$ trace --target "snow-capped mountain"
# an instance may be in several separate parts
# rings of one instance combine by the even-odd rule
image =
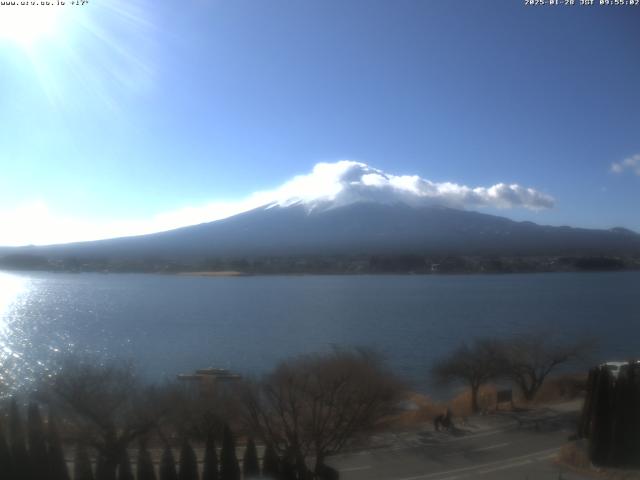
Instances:
[[[394,175],[372,167],[364,163],[352,161],[341,161],[333,163],[318,163],[309,174],[296,176],[273,191],[260,193],[255,197],[260,200],[260,205],[282,206],[303,205],[307,210],[336,208],[357,203],[374,203],[387,205],[404,204],[414,207],[432,206],[436,205],[462,209],[467,208],[489,207],[506,208],[519,207],[534,210],[539,210],[552,207],[555,201],[551,196],[534,189],[515,184],[500,183],[487,187],[471,187],[450,182],[436,182],[414,175]]]
[[[32,247],[25,251],[51,257],[105,258],[112,259],[154,258],[182,260],[226,256],[248,257],[302,255],[367,255],[397,253],[479,255],[551,255],[640,253],[640,235],[623,229],[597,230],[542,226],[529,222],[515,222],[506,218],[439,206],[415,207],[403,203],[389,204],[370,202],[354,202],[340,207],[326,202],[310,210],[306,204],[298,203],[289,206],[269,205],[222,220],[150,235],[45,247]]]
[[[625,254],[640,255],[640,236],[626,229],[600,230],[545,226],[467,210],[482,207],[542,209],[553,207],[554,199],[545,193],[515,184],[498,184],[488,187],[471,187],[447,182],[438,183],[415,176],[392,175],[358,162],[319,163],[310,174],[296,177],[273,191],[255,194],[250,201],[261,206],[223,219],[152,234],[72,244],[12,249],[11,253],[30,253],[51,258],[74,258],[196,260],[218,257],[245,257],[310,255],[443,254],[466,255],[575,255]]]

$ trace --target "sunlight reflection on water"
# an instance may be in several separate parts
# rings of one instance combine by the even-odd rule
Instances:
[[[11,385],[16,383],[22,369],[23,363],[22,354],[14,349],[16,337],[20,335],[20,329],[16,321],[15,313],[17,306],[24,302],[28,294],[31,287],[31,280],[27,277],[0,272],[0,382],[5,385]]]
[[[9,329],[11,321],[10,316],[10,312],[14,304],[20,302],[24,294],[28,292],[31,282],[29,278],[0,272],[0,339],[3,340]],[[2,347],[5,347],[4,342],[2,342]]]
[[[59,367],[61,359],[67,355],[85,354],[97,357],[102,353],[99,348],[92,346],[85,350],[79,347],[72,337],[81,327],[73,322],[70,330],[63,321],[70,315],[68,310],[62,311],[58,302],[71,305],[76,297],[65,290],[52,290],[50,276],[28,273],[0,272],[0,398],[6,396],[50,375]],[[80,315],[81,319],[85,319],[84,315]]]
[[[636,293],[640,272],[573,274],[421,276],[341,276],[210,278],[165,275],[21,272],[0,272],[0,363],[6,383],[18,388],[43,375],[51,374],[68,355],[92,356],[101,360],[117,359],[132,360],[143,377],[157,382],[205,366],[222,366],[246,375],[261,375],[287,356],[327,350],[331,345],[374,347],[388,358],[389,365],[425,392],[438,393],[429,382],[428,369],[434,360],[448,353],[462,341],[477,336],[508,335],[542,329],[572,340],[581,335],[600,338],[597,360],[615,360],[637,355],[639,297]]]

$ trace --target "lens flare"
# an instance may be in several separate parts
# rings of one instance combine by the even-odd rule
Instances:
[[[29,47],[41,40],[55,36],[58,32],[61,19],[62,7],[55,5],[19,5],[0,5],[0,40],[10,41],[25,47]]]
[[[0,1],[0,58],[5,54],[21,68],[15,69],[15,75],[24,78],[28,75],[37,81],[48,102],[48,106],[65,111],[85,111],[93,106],[100,112],[113,112],[133,96],[147,93],[153,86],[153,60],[156,55],[154,36],[157,32],[151,19],[154,10],[151,0],[35,0]]]

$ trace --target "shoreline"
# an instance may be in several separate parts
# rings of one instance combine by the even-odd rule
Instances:
[[[0,273],[32,273],[36,272],[60,274],[80,274],[84,273],[99,274],[140,274],[194,277],[250,277],[261,276],[265,277],[274,276],[343,276],[347,277],[360,276],[372,276],[445,277],[468,276],[497,276],[520,275],[559,274],[580,274],[635,273],[640,272],[640,268],[612,269],[577,270],[533,270],[511,271],[479,271],[431,272],[400,271],[396,272],[348,271],[315,272],[311,271],[288,272],[284,271],[262,272],[263,271],[247,272],[233,270],[211,271],[192,271],[186,270],[180,271],[144,270],[100,270],[96,269],[76,270],[41,268],[0,268]]]
[[[230,271],[192,271],[177,272],[176,275],[179,276],[185,276],[208,277],[238,277],[251,276],[254,274],[243,272],[230,270]]]

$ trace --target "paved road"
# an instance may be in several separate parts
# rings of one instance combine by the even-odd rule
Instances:
[[[566,443],[569,435],[574,432],[578,413],[574,406],[562,409],[545,409],[514,415],[505,414],[488,417],[479,417],[451,432],[436,432],[429,427],[417,432],[375,438],[377,445],[369,450],[333,457],[329,463],[340,471],[342,480],[453,480],[479,478],[483,479],[536,480],[581,480],[585,477],[560,469],[553,461],[559,447]]]

